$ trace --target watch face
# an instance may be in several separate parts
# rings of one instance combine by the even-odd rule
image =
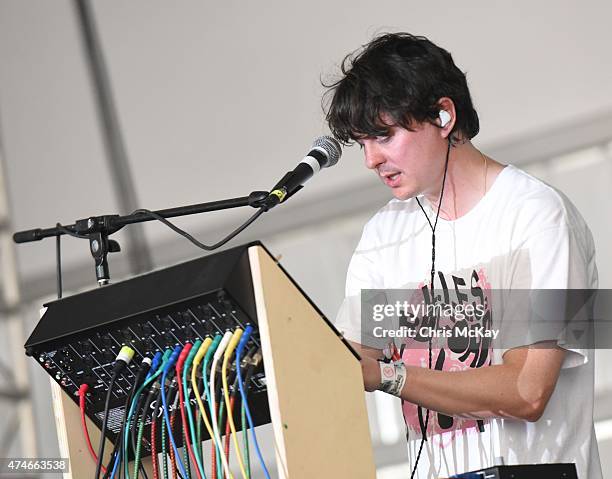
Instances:
[[[385,379],[391,379],[393,378],[395,374],[395,370],[394,366],[390,365],[385,365],[382,370],[382,373]]]

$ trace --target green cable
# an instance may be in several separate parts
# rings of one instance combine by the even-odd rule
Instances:
[[[186,444],[187,439],[184,428],[183,429],[183,440],[184,444],[182,448],[183,456],[183,460],[185,465],[186,479],[191,479],[190,461],[189,459],[188,452]]]
[[[161,441],[162,453],[162,460],[163,478],[168,479],[167,457],[166,440],[165,422],[166,421],[162,420],[161,433],[162,443]]]
[[[251,475],[250,463],[249,450],[249,443],[247,426],[246,421],[246,410],[242,401],[241,402],[241,425],[242,429],[243,449],[243,456],[245,460],[245,465],[247,474],[247,478],[250,479]]]
[[[196,427],[197,431],[196,433],[198,448],[200,453],[200,457],[203,459],[204,457],[202,439],[202,434],[201,436],[202,430],[202,421],[200,413],[198,408],[196,411],[196,422],[197,426]]]
[[[218,427],[220,433],[224,433],[223,432],[221,429],[223,420],[223,415],[225,411],[225,402],[221,402],[220,400],[219,408]]]
[[[207,403],[208,403],[211,416],[211,420],[215,416],[210,399],[210,394],[207,376],[208,366],[212,357],[223,337],[221,334],[217,334],[214,339],[205,356],[202,367],[202,373],[204,389]],[[217,477],[223,477],[221,460],[219,448],[213,436],[211,439],[217,452],[216,456],[217,470]]]
[[[138,471],[140,462],[141,452],[141,446],[144,429],[145,420],[141,419],[139,422],[138,433],[137,446],[135,454],[134,465],[134,477],[138,478]],[[142,415],[145,417],[145,414]]]
[[[225,404],[224,400],[222,403],[220,400],[219,408],[218,427],[220,435],[221,440],[223,443],[223,432],[222,427],[223,421],[223,417],[225,410]]]
[[[190,390],[188,386],[187,374],[191,368],[194,359],[203,341],[198,339],[194,344],[183,366],[182,376],[184,395],[184,402],[189,424],[189,431],[190,431],[192,447],[196,461],[195,467],[199,469],[203,478],[206,479],[206,476],[202,460],[199,449],[197,446],[195,428],[193,420],[193,413],[189,399],[190,395]],[[185,439],[189,440],[189,436]]]
[[[143,383],[137,390],[132,401],[132,404],[136,404],[143,390],[160,376],[173,351],[167,348],[162,358],[162,362],[155,372],[147,379]],[[126,433],[124,439],[124,444],[123,446],[124,452],[123,456],[125,460],[124,471],[126,479],[130,479],[129,472],[129,466],[127,458],[128,456],[128,438],[131,420],[131,415],[128,415],[126,422],[125,429]]]

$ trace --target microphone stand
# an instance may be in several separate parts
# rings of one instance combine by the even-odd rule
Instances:
[[[140,223],[157,219],[143,212],[125,215],[111,215],[91,216],[87,218],[78,220],[74,224],[64,226],[58,225],[52,228],[38,228],[16,232],[13,236],[14,243],[23,243],[37,241],[49,237],[58,237],[66,234],[89,240],[90,251],[95,263],[95,271],[98,284],[104,286],[110,282],[110,276],[107,258],[108,253],[119,252],[120,248],[118,242],[108,237],[129,224]],[[268,210],[270,206],[268,197],[269,193],[265,191],[254,191],[247,196],[160,210],[152,212],[164,218],[169,218],[222,210],[247,206]]]

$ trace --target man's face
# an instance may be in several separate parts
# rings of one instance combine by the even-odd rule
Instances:
[[[366,166],[376,172],[383,182],[392,190],[392,194],[397,198],[402,200],[417,196],[421,194],[437,195],[441,184],[447,147],[447,140],[442,136],[440,128],[428,123],[423,123],[414,126],[415,131],[410,131],[398,126],[391,126],[388,136],[361,138],[358,142],[364,149]]]

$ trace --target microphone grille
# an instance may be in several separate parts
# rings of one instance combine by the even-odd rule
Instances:
[[[330,136],[326,135],[317,138],[313,143],[313,148],[323,149],[327,155],[328,161],[325,167],[329,167],[335,165],[338,161],[341,156],[342,152],[341,147],[338,141],[334,138]]]

